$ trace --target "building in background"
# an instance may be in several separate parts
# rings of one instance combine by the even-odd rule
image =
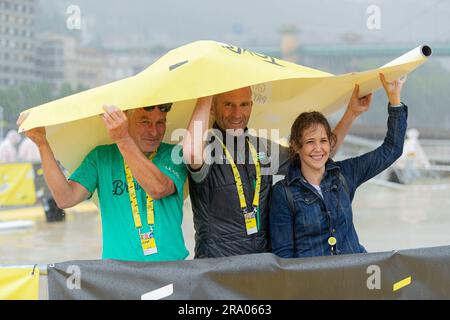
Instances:
[[[112,81],[122,79],[128,77],[133,76],[144,70],[160,57],[164,54],[155,54],[146,49],[136,48],[131,48],[127,49],[123,48],[117,48],[108,50],[108,64],[111,66],[108,70],[108,78]]]
[[[36,42],[34,30],[35,20],[35,8],[36,4],[35,0],[0,0],[0,87],[5,87],[17,85],[21,83],[33,83],[36,81],[35,68],[35,56]]]
[[[72,88],[83,87],[92,88],[109,82],[108,73],[108,62],[106,57],[102,50],[98,49],[81,46],[76,38],[57,34],[44,34],[39,36],[38,46],[36,52],[36,72],[38,80],[50,83],[53,89],[57,90],[64,84],[69,84]]]
[[[47,81],[55,91],[60,89],[63,84],[70,84],[71,88],[86,87],[92,88],[110,82],[109,60],[101,49],[91,48],[81,45],[78,39],[65,35],[52,33],[40,34],[36,32],[37,6],[37,0],[0,0],[0,88],[6,88],[24,84],[34,84]]]
[[[36,50],[36,58],[35,62],[36,74],[37,79],[48,82],[52,88],[58,88],[64,81],[64,67],[65,63],[64,59],[65,55],[64,50],[65,45],[64,40],[48,35],[39,36],[39,44]]]
[[[152,39],[151,39],[134,35],[127,38],[115,37],[103,38],[101,42],[101,46],[105,52],[108,62],[109,67],[107,76],[110,81],[114,81],[135,75],[144,70],[166,53],[168,50],[164,46],[153,43]]]

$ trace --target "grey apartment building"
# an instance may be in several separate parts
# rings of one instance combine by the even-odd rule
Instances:
[[[0,87],[6,87],[16,85],[22,83],[33,83],[35,80],[35,57],[36,43],[34,30],[35,20],[36,0],[0,0]]]

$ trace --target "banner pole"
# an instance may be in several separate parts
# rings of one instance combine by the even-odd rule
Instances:
[[[32,268],[34,272],[35,269],[39,269],[40,276],[41,275],[48,275],[48,268],[47,264],[36,264],[34,265],[29,265],[11,266],[10,265],[6,266],[0,265],[0,269],[5,268],[13,269],[11,268],[17,269],[21,269]]]

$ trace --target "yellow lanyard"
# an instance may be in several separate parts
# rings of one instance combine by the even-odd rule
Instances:
[[[222,145],[227,158],[231,165],[239,197],[241,207],[244,213],[247,213],[247,205],[244,192],[243,187],[242,181],[238,170],[236,165],[231,155],[228,150],[223,143],[219,138],[217,138]],[[261,185],[261,174],[260,163],[257,154],[256,150],[252,144],[247,140],[250,150],[253,161],[255,163],[256,173],[256,180],[255,191],[253,201],[253,207],[255,211],[259,206],[260,193]]]
[[[127,181],[132,212],[135,226],[137,229],[141,229],[142,225],[137,199],[135,186],[133,178],[131,171],[126,163],[124,161],[125,172]],[[154,207],[153,200],[150,195],[146,194],[147,217],[147,221],[150,226],[154,225]],[[154,159],[158,151],[157,149],[149,158],[150,162]]]

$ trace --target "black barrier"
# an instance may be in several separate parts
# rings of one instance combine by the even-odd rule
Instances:
[[[34,177],[36,196],[39,199],[46,198],[50,198],[52,197],[44,178],[41,163],[33,163]]]
[[[338,299],[450,299],[450,246],[392,252],[348,255],[299,259],[281,259],[269,253],[222,258],[150,263],[127,262],[110,260],[96,261],[75,261],[50,265],[48,269],[49,299],[148,299],[193,300],[224,299],[228,300]]]
[[[34,163],[33,168],[35,175],[35,180],[34,178],[36,197],[38,202],[41,202],[45,213],[47,222],[60,222],[65,220],[65,211],[57,207],[55,200],[53,198],[44,178],[41,163]]]

